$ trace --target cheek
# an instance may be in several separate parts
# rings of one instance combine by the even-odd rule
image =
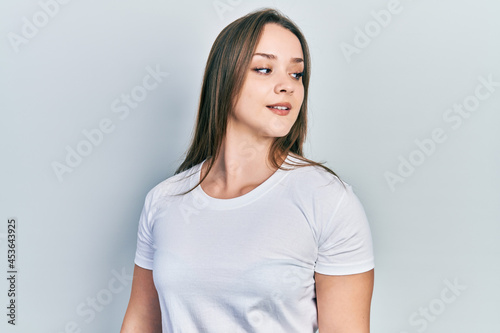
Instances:
[[[243,88],[241,92],[240,107],[244,108],[251,109],[259,108],[262,104],[266,97],[266,93],[264,85],[253,82],[247,82]]]
[[[259,104],[255,93],[251,88],[247,86],[246,89],[242,89],[240,96],[238,100],[233,109],[236,116],[240,119],[246,119],[254,114],[257,106]]]
[[[302,85],[298,90],[296,95],[297,101],[298,101],[300,105],[302,105],[304,98],[304,89]]]
[[[254,81],[249,82],[249,83],[246,88],[247,88],[245,92],[248,97],[248,99],[251,99],[257,101],[264,98],[266,94],[268,88],[265,84]]]

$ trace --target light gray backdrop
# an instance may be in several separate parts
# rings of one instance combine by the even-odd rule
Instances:
[[[458,1],[445,0],[355,1],[118,1],[8,0],[0,3],[1,49],[1,114],[0,261],[2,269],[0,287],[0,332],[118,332],[128,302],[139,214],[147,191],[174,172],[188,146],[198,100],[204,66],[211,45],[221,29],[235,19],[259,7],[274,6],[290,16],[302,28],[311,46],[313,70],[310,97],[310,131],[305,148],[307,157],[324,162],[354,187],[371,221],[376,259],[376,281],[372,309],[372,331],[377,333],[454,332],[500,332],[497,316],[500,309],[499,265],[500,245],[499,109],[500,103],[500,3],[494,0]],[[16,217],[16,326],[8,324],[9,286],[7,219]]]

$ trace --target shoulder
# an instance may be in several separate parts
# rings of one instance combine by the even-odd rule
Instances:
[[[350,185],[343,181],[338,177],[319,166],[313,165],[308,165],[303,161],[290,155],[289,159],[293,164],[302,165],[293,167],[293,170],[287,171],[291,173],[288,177],[290,185],[294,187],[297,193],[310,197],[327,197],[331,200],[333,196],[337,200],[345,195],[350,188]],[[291,167],[285,164],[284,164],[285,169]]]
[[[152,188],[149,191],[146,196],[146,204],[153,205],[158,201],[165,198],[171,198],[186,191],[190,189],[190,185],[192,184],[197,173],[196,171],[198,164],[189,169],[174,175],[162,181]]]

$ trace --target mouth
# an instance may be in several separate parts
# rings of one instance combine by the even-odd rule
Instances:
[[[267,108],[271,110],[273,112],[279,115],[287,115],[290,111],[292,108],[291,104],[289,103],[276,103],[278,104],[268,105],[267,104]]]

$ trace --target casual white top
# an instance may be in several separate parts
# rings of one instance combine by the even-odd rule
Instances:
[[[279,169],[260,185],[244,195],[229,199],[210,198],[199,185],[187,195],[173,196],[193,187],[199,180],[203,162],[158,184],[147,195],[139,223],[135,262],[138,266],[152,270],[161,308],[163,332],[203,333],[240,332],[314,332],[318,329],[314,272],[330,275],[344,275],[365,272],[375,267],[370,229],[363,207],[350,186],[319,167],[307,166],[288,171]],[[299,160],[290,155],[286,159],[291,162]]]

